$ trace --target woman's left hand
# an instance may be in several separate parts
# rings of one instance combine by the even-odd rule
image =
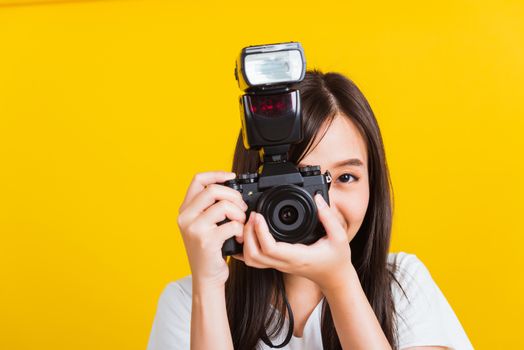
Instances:
[[[243,237],[243,253],[234,255],[234,258],[244,261],[246,265],[258,268],[274,268],[282,272],[306,277],[316,283],[323,290],[330,290],[335,289],[347,279],[348,273],[355,272],[351,260],[351,252],[346,233],[333,211],[327,204],[321,195],[314,195],[318,210],[319,218],[327,234],[312,245],[297,243],[292,244],[275,240],[270,232],[263,216],[252,211],[248,221],[244,226]]]

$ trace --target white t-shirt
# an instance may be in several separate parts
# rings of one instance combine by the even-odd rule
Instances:
[[[393,281],[393,297],[397,313],[397,328],[398,348],[402,349],[414,346],[444,346],[457,350],[473,349],[471,344],[460,323],[445,297],[432,278],[428,270],[416,255],[400,252],[389,254],[388,261],[392,263],[396,260],[397,266],[395,276],[402,286],[408,297],[410,302],[406,298],[396,283]],[[190,349],[190,330],[192,298],[192,286],[191,275],[166,285],[159,299],[158,306],[148,344],[148,350],[155,350]],[[302,338],[292,336],[291,341],[282,349],[289,350],[315,350],[322,349],[321,330],[321,300],[307,320],[304,329]],[[286,318],[283,332],[277,338],[270,338],[273,344],[279,344],[284,340],[288,322]],[[259,349],[271,349],[260,340]]]

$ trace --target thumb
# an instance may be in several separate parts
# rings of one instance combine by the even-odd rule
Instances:
[[[324,199],[319,193],[314,196],[318,210],[318,214],[320,221],[323,225],[325,229],[326,233],[329,238],[342,239],[347,238],[344,231],[333,212]]]

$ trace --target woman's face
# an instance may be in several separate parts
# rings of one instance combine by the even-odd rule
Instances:
[[[331,124],[326,123],[318,133],[313,143],[313,150],[302,159],[298,166],[313,165],[320,165],[323,174],[328,169],[333,179],[329,192],[329,201],[347,235],[349,243],[354,237],[362,224],[367,209],[369,198],[369,189],[367,155],[366,145],[355,124],[347,117],[341,114],[337,114]],[[319,142],[318,139],[325,133],[324,137]],[[328,127],[327,132],[324,130]]]

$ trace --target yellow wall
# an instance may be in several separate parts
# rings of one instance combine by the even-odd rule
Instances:
[[[425,262],[461,320],[476,349],[515,349],[524,347],[521,331],[524,289],[522,280],[524,232],[522,225],[524,126],[524,6],[522,1],[439,1],[432,4],[418,1],[341,1],[339,5],[298,1],[246,1],[219,5],[209,1],[130,1],[54,2],[0,1],[0,349],[145,349],[158,297],[165,284],[190,273],[176,222],[177,209],[194,172],[229,168],[235,139],[240,123],[237,104],[238,90],[233,75],[234,60],[242,46],[294,40],[303,43],[310,68],[339,71],[352,77],[368,97],[382,128],[396,196],[393,250],[415,253]]]

